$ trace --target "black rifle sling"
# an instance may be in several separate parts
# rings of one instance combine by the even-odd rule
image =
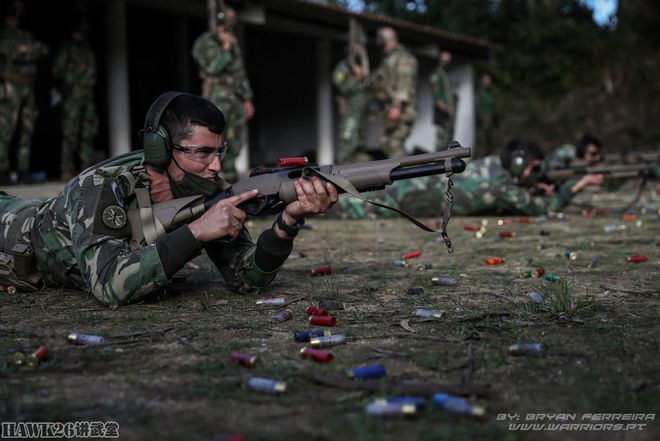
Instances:
[[[304,174],[309,175],[314,174],[325,180],[330,182],[350,195],[373,205],[393,211],[403,216],[423,230],[430,232],[438,232],[438,231],[426,225],[414,217],[401,210],[391,206],[366,199],[360,193],[349,180],[339,176],[332,176],[311,168],[306,168]]]

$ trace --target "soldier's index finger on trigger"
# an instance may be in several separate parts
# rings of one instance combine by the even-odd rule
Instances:
[[[229,203],[235,206],[258,195],[258,190],[254,189],[253,189],[230,197],[226,199]]]

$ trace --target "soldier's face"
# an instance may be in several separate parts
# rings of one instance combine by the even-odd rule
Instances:
[[[593,162],[600,160],[600,156],[599,152],[600,150],[597,146],[593,144],[589,144],[587,147],[584,158],[586,161]]]
[[[174,150],[173,154],[179,167],[172,161],[167,169],[171,177],[176,181],[181,180],[184,176],[184,171],[190,173],[197,175],[206,179],[213,179],[221,170],[221,165],[220,160],[217,154],[212,155],[212,159],[205,161],[195,160],[196,152],[220,151],[224,142],[223,136],[212,132],[207,127],[201,126],[193,126],[193,132],[189,137],[181,141],[178,145],[188,150],[188,153]]]
[[[538,159],[534,159],[526,166],[518,181],[518,185],[522,186],[527,187],[535,185],[539,174],[541,173],[542,160]]]

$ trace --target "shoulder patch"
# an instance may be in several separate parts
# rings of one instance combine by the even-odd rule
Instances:
[[[339,72],[336,72],[335,77],[337,81],[342,82],[345,80],[346,76],[345,72],[341,71],[337,71]]]

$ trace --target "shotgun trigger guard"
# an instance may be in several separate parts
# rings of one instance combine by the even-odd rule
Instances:
[[[258,196],[250,200],[241,203],[238,207],[250,216],[257,216],[277,213],[284,208],[284,203],[276,196],[265,195],[263,196]]]

